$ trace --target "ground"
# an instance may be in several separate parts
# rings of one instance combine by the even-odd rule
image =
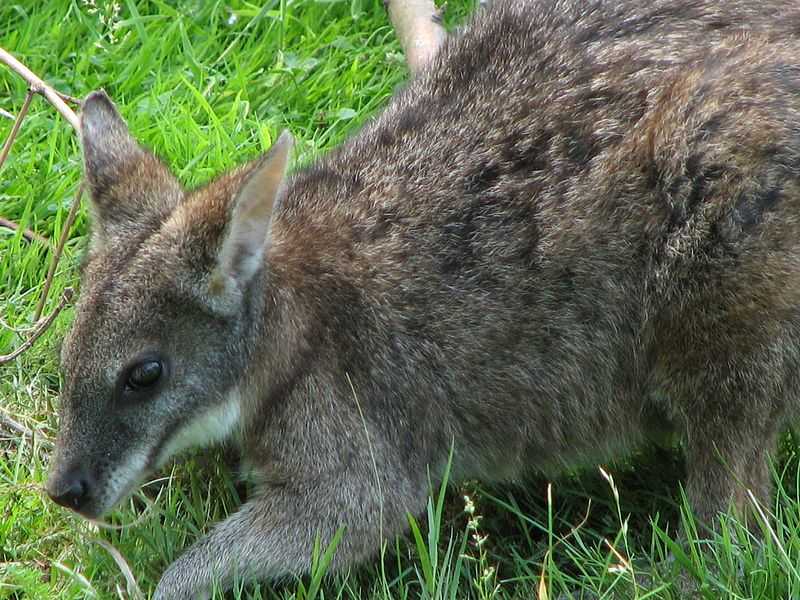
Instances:
[[[198,184],[266,149],[284,127],[298,139],[298,165],[332,147],[376,111],[408,74],[380,0],[197,1],[129,0],[118,4],[100,0],[6,0],[0,3],[0,43],[61,91],[78,97],[102,86],[117,101],[134,134],[166,160],[187,185]],[[433,491],[428,515],[418,515],[407,538],[391,543],[373,562],[352,573],[325,579],[323,551],[315,575],[274,585],[246,586],[232,594],[237,598],[640,598],[682,598],[693,592],[704,598],[800,598],[800,503],[800,470],[792,438],[788,435],[775,462],[776,497],[750,535],[733,517],[724,518],[719,534],[699,541],[680,493],[681,462],[676,449],[650,451],[632,459],[551,480],[538,478],[509,488],[484,489],[477,481]],[[68,308],[32,349],[0,369],[0,598],[137,598],[136,585],[148,597],[165,567],[204,531],[238,505],[246,491],[215,452],[201,453],[172,465],[110,517],[111,527],[84,522],[49,501],[41,490],[55,433],[59,383],[58,344],[72,316]],[[0,174],[0,214],[55,241],[60,234],[81,173],[79,144],[71,127],[38,97]],[[0,355],[15,349],[27,336],[52,253],[46,244],[26,241],[20,233],[0,228]],[[44,313],[53,311],[64,288],[77,286],[79,257],[86,246],[89,225],[85,200],[58,267]],[[26,94],[23,82],[0,66],[0,108],[16,114]],[[472,0],[450,0],[446,18],[450,27],[475,8]],[[12,121],[0,118],[0,139],[9,135]],[[689,534],[674,542],[679,525]]]

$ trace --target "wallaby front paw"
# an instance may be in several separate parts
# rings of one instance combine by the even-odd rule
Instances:
[[[163,575],[158,584],[155,592],[153,596],[153,600],[210,600],[211,596],[207,589],[197,584],[192,577],[188,576],[179,569],[175,569],[173,564]]]

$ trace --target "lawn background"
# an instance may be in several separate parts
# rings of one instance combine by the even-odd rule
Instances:
[[[197,185],[265,150],[284,127],[297,137],[296,165],[304,164],[337,143],[378,110],[409,74],[380,0],[210,1],[1,0],[0,43],[61,92],[80,97],[101,86],[115,99],[135,136],[167,161],[186,185]],[[681,521],[680,461],[674,451],[652,451],[621,465],[605,466],[607,477],[594,467],[550,482],[536,478],[523,487],[486,490],[470,481],[443,495],[434,489],[428,515],[418,515],[419,534],[388,546],[379,558],[355,572],[326,580],[319,589],[314,577],[235,590],[233,597],[296,598],[682,598],[692,592],[703,598],[800,598],[799,475],[794,443],[787,437],[776,463],[776,504],[762,508],[777,519],[758,523],[766,543],[756,543],[734,519],[726,519],[720,535],[706,541],[694,539],[691,516],[683,513],[690,540],[675,546],[671,537]],[[207,528],[236,507],[245,491],[214,451],[177,462],[110,517],[118,529],[102,529],[74,517],[47,500],[42,491],[51,444],[55,438],[58,385],[58,344],[72,316],[68,308],[31,350],[0,370],[0,598],[129,598],[126,580],[107,544],[119,551],[147,596],[165,567]],[[37,97],[0,177],[0,214],[54,240],[60,235],[81,171],[79,142],[70,126]],[[20,233],[0,228],[0,354],[9,352],[25,339],[52,254],[45,245],[25,241]],[[44,313],[52,311],[65,287],[77,287],[78,264],[88,238],[86,199],[72,230]],[[0,107],[16,114],[26,94],[23,81],[0,66]],[[450,28],[474,8],[473,0],[450,0],[446,21]],[[36,433],[26,437],[8,426],[9,418]],[[1,119],[0,138],[8,136],[12,121]]]

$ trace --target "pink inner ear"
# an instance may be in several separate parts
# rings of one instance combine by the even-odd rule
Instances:
[[[228,229],[220,252],[218,268],[222,271],[221,275],[232,278],[242,289],[261,266],[268,241],[272,213],[282,194],[289,155],[292,145],[292,139],[287,133],[283,133],[273,146],[268,154],[245,182],[236,199]]]

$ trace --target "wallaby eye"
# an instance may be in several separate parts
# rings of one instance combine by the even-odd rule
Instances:
[[[160,378],[163,370],[161,361],[155,360],[146,360],[135,365],[130,371],[126,383],[127,387],[133,390],[139,390],[154,385]]]

